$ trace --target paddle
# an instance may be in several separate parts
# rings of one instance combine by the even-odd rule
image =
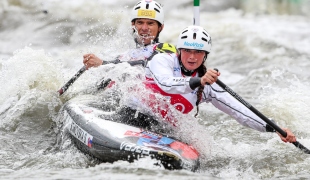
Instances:
[[[62,87],[59,91],[58,89],[59,95],[62,95],[69,87],[70,86],[78,79],[78,77],[86,71],[86,67],[84,66],[68,81],[63,87],[62,85]]]
[[[261,113],[251,105],[243,99],[236,93],[222,82],[218,79],[216,82],[216,83],[230,94],[236,99],[244,105],[250,110],[258,116],[268,124],[272,127],[284,137],[287,137],[287,133],[284,131],[273,122]],[[305,152],[305,153],[310,154],[310,150],[305,147],[297,141],[292,143],[298,148]],[[216,68],[215,70],[217,70]]]

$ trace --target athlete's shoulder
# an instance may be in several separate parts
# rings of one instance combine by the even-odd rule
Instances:
[[[175,46],[171,44],[167,43],[158,43],[156,46],[155,51],[159,52],[160,53],[177,53],[177,50]]]
[[[176,57],[175,54],[161,53],[156,54],[153,58],[150,62],[149,62],[151,66],[151,63],[153,67],[155,67],[160,64],[160,66],[167,67],[167,68],[173,66],[174,66],[176,59],[175,61]]]
[[[155,59],[153,58],[164,60],[170,60],[173,61],[176,57],[177,59],[177,54],[173,53],[158,53],[152,58]]]

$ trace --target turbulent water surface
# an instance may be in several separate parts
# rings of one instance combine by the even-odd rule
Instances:
[[[194,172],[183,170],[170,171],[154,165],[153,160],[147,158],[131,163],[121,161],[114,163],[101,163],[80,152],[65,134],[58,115],[62,105],[70,99],[92,93],[93,86],[103,77],[121,79],[124,74],[136,75],[136,69],[125,64],[105,66],[87,71],[78,79],[61,98],[56,91],[73,76],[82,66],[82,55],[86,53],[95,53],[101,58],[108,60],[120,53],[135,46],[130,33],[130,9],[137,2],[133,0],[121,1],[92,0],[66,1],[55,0],[41,1],[1,0],[0,5],[0,128],[0,179],[7,179],[119,179],[270,179],[309,179],[310,157],[291,144],[283,143],[276,134],[259,132],[241,126],[234,120],[208,104],[200,105],[200,114],[198,119],[193,119],[196,109],[179,120],[183,122],[181,130],[177,135],[184,141],[193,144],[202,155],[200,172]],[[310,44],[309,1],[264,1],[258,6],[256,1],[228,1],[201,1],[200,24],[212,35],[213,47],[206,64],[210,68],[218,68],[221,72],[221,80],[268,117],[274,118],[279,126],[290,128],[304,146],[310,148],[309,120],[310,114],[310,75],[308,70],[310,66]],[[160,37],[161,41],[176,44],[178,34],[185,27],[192,24],[193,9],[191,0],[166,1],[158,1],[164,4],[166,14],[165,27]],[[123,89],[131,85],[124,83]],[[275,5],[277,9],[271,10]]]

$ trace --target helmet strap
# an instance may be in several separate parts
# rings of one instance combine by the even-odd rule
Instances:
[[[189,76],[194,75],[192,74],[196,71],[194,70],[189,70],[185,68],[181,61],[180,62],[182,75],[183,74],[187,76]]]
[[[159,42],[159,38],[160,30],[157,34],[157,35],[152,41],[152,43],[158,43]]]
[[[160,29],[157,34],[155,38],[154,38],[152,43],[154,44],[155,43],[159,43],[159,36],[163,28],[163,25],[162,24],[158,22],[159,29]]]

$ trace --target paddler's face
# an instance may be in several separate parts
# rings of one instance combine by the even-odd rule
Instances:
[[[158,22],[154,20],[149,19],[145,19],[141,18],[142,19],[137,19],[133,22],[132,23],[133,27],[134,25],[136,29],[137,30],[143,44],[146,45],[150,44],[156,37],[159,32],[163,29],[163,25],[161,26],[159,26]]]
[[[206,52],[201,50],[182,49],[181,49],[181,60],[184,67],[188,70],[194,70],[198,68],[203,62],[204,57],[206,54]]]

